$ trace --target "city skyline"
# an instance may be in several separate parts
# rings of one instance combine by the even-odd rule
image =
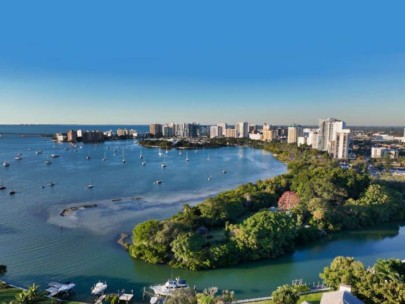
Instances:
[[[395,1],[385,6],[373,1],[353,3],[345,1],[334,4],[317,1],[310,3],[270,4],[264,1],[246,4],[240,1],[192,3],[183,1],[134,4],[128,1],[114,7],[102,1],[81,3],[77,2],[61,3],[45,1],[40,4],[27,2],[23,4],[1,3],[3,14],[0,25],[5,30],[0,41],[0,123],[7,124],[31,123],[40,124],[140,124],[195,121],[205,124],[245,121],[256,124],[288,125],[294,123],[305,125],[316,125],[319,117],[343,117],[349,126],[364,125],[403,125],[405,112],[405,41],[399,38],[405,23],[401,15],[405,4]]]

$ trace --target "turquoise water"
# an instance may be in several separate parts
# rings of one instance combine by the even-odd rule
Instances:
[[[90,287],[100,280],[107,281],[110,291],[123,290],[133,290],[137,298],[141,299],[143,287],[166,281],[168,277],[181,276],[201,289],[213,286],[235,290],[238,298],[245,298],[269,295],[276,286],[301,278],[307,281],[317,281],[319,272],[337,255],[355,256],[368,265],[373,264],[377,257],[394,257],[405,258],[405,228],[397,225],[389,225],[371,230],[340,234],[309,247],[297,250],[294,254],[275,260],[248,264],[231,268],[198,272],[174,269],[164,265],[150,265],[131,258],[115,242],[121,232],[130,232],[135,224],[150,218],[164,218],[178,212],[184,203],[196,203],[223,190],[231,189],[240,184],[284,173],[287,168],[270,154],[260,150],[234,147],[183,152],[179,154],[179,150],[162,151],[160,157],[158,149],[143,149],[134,141],[115,141],[97,145],[89,144],[75,148],[67,144],[54,143],[47,138],[4,134],[12,127],[0,126],[0,161],[10,161],[10,167],[0,167],[0,175],[8,189],[0,192],[0,263],[9,266],[5,279],[18,285],[26,286],[35,282],[44,288],[49,281],[72,281],[77,284],[75,300],[91,300]],[[12,126],[16,133],[25,133],[29,130],[45,133],[68,130],[68,126]],[[97,208],[77,211],[71,216],[63,217],[59,215],[63,208],[96,202]],[[52,153],[60,155],[48,166],[43,163]],[[22,153],[22,161],[14,160],[16,153]],[[8,194],[10,187],[17,191],[13,197]],[[140,154],[144,155],[145,166],[141,165]],[[161,162],[166,160],[167,168],[160,167]],[[87,190],[86,185],[91,182],[95,186]],[[161,185],[153,183],[157,179],[163,180]],[[123,149],[127,163],[122,163]],[[47,185],[52,181],[56,184],[53,188]],[[43,150],[42,154],[36,155],[36,150]],[[105,154],[108,161],[101,161]],[[222,174],[221,170],[227,170],[228,174]],[[91,160],[85,160],[87,155],[91,156]],[[105,130],[112,128],[104,125]]]

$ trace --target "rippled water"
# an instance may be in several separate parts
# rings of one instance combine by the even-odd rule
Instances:
[[[150,265],[130,258],[126,252],[115,243],[120,232],[130,232],[136,223],[153,218],[164,218],[178,212],[184,203],[195,203],[226,189],[231,189],[242,183],[251,182],[285,172],[286,168],[270,154],[260,150],[234,147],[183,152],[180,156],[178,150],[162,151],[160,157],[157,149],[143,149],[134,141],[113,141],[98,145],[88,144],[76,149],[67,144],[56,144],[47,138],[13,135],[3,135],[0,139],[0,161],[9,160],[10,167],[0,167],[0,175],[8,189],[0,192],[0,263],[9,266],[5,279],[23,287],[35,282],[44,288],[49,281],[72,281],[77,284],[75,298],[81,300],[91,300],[90,287],[99,280],[107,281],[110,291],[125,289],[134,291],[137,298],[142,298],[142,287],[166,281],[168,277],[180,275],[199,288],[214,286],[235,290],[239,298],[255,297],[268,295],[278,285],[290,282],[294,279],[317,280],[319,271],[337,255],[352,255],[371,265],[377,257],[396,257],[405,258],[405,229],[394,225],[367,231],[346,233],[334,236],[333,240],[320,242],[310,247],[298,250],[292,255],[271,261],[253,263],[231,268],[200,272],[172,269],[165,265]],[[98,204],[96,208],[79,211],[70,216],[62,217],[59,213],[65,208],[89,203]],[[51,159],[51,166],[43,163],[52,153],[59,154],[59,158]],[[18,152],[22,153],[23,160],[17,162],[14,157]],[[7,193],[13,187],[17,192],[13,197]],[[141,165],[140,154],[144,155],[145,166]],[[168,166],[164,169],[159,165],[165,160]],[[163,180],[159,186],[152,182],[157,179]],[[91,182],[95,186],[87,190],[86,185]],[[124,148],[126,163],[121,163]],[[36,155],[36,150],[43,150],[42,154]],[[47,185],[52,181],[56,183],[54,187]],[[101,161],[105,154],[108,161]],[[91,160],[85,160],[87,155],[91,156]]]

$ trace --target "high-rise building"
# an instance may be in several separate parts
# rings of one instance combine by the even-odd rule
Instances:
[[[162,136],[162,125],[160,124],[150,124],[150,133],[156,137]]]
[[[162,128],[162,133],[163,137],[173,137],[173,124],[169,125],[164,125]]]
[[[223,131],[221,126],[217,125],[218,126],[211,126],[210,129],[210,138],[214,138],[223,137]]]
[[[225,132],[226,134],[226,130],[228,126],[227,123],[218,123],[217,126],[222,127],[222,132],[224,133],[221,135],[225,137],[226,136]]]
[[[332,154],[332,141],[336,140],[336,134],[344,129],[346,126],[345,122],[334,118],[329,118],[325,119],[320,119],[319,122],[319,135],[320,137],[318,150],[327,151]]]
[[[287,143],[297,143],[298,141],[298,137],[302,137],[303,135],[303,127],[299,125],[295,124],[293,124],[289,126],[288,129]]]
[[[333,156],[334,158],[341,159],[347,159],[348,155],[349,141],[350,129],[344,129],[335,133],[335,141],[334,139],[331,143],[332,151],[330,152]]]
[[[235,127],[236,133],[236,137],[239,138],[247,138],[248,136],[249,126],[248,122],[238,122],[240,123],[236,123]]]
[[[311,146],[314,149],[319,149],[319,142],[320,138],[319,133],[319,129],[310,129],[308,133],[307,140],[307,145]]]
[[[232,128],[227,128],[225,131],[225,137],[230,138],[236,138],[236,129]]]

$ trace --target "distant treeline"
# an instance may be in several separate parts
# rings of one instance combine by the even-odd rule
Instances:
[[[263,144],[263,148],[288,164],[288,173],[270,179],[242,185],[233,190],[224,192],[195,206],[185,205],[182,211],[166,220],[150,220],[136,225],[133,231],[132,244],[129,249],[130,255],[150,263],[167,263],[174,267],[179,267],[194,270],[224,267],[250,261],[277,257],[293,251],[296,245],[308,243],[330,232],[376,225],[380,223],[405,219],[405,206],[400,191],[404,192],[404,183],[393,184],[388,182],[371,181],[364,168],[342,169],[337,162],[329,157],[327,153],[306,147],[273,142]]]

